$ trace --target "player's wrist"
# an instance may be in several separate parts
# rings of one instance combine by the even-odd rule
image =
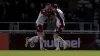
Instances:
[[[60,27],[66,27],[64,25],[60,25]]]

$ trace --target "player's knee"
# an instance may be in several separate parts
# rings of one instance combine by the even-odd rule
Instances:
[[[60,35],[58,33],[54,33],[53,37],[54,35],[54,38],[56,38]]]
[[[44,35],[44,33],[42,32],[37,32],[38,37],[43,37]]]

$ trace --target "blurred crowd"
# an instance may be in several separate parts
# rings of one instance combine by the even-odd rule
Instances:
[[[25,21],[34,21],[32,20],[36,19],[37,15],[38,15],[39,11],[41,8],[40,4],[42,4],[40,2],[36,1],[34,3],[34,0],[0,0],[1,1],[0,4],[0,13],[1,11],[0,15],[1,13],[0,17],[0,21],[19,21],[17,22],[22,21],[24,22]]]
[[[100,0],[95,0],[95,7],[94,5],[95,9],[94,14],[94,19],[99,20],[98,23],[99,21],[99,26],[100,24]]]
[[[89,0],[91,1],[87,0],[73,0],[75,1],[71,0],[61,0],[63,1],[59,0],[0,0],[0,19],[1,23],[3,21],[7,21],[5,22],[10,21],[16,21],[14,22],[18,21],[17,22],[21,21],[26,22],[31,22],[29,21],[34,22],[36,20],[40,10],[43,8],[45,3],[48,2],[52,3],[56,3],[58,4],[60,9],[64,12],[66,19],[67,22],[78,22],[82,21],[85,22],[83,21],[88,22],[93,22],[94,18],[97,18],[99,13],[97,12],[100,10],[98,10],[100,2],[99,4],[99,0],[96,0],[94,3],[94,0]],[[95,10],[94,12],[94,8],[95,6]],[[75,5],[77,6],[72,6]]]
[[[92,22],[99,23],[100,25],[99,21],[100,23],[100,0],[0,0],[0,22],[35,22],[41,9],[44,8],[44,4],[49,2],[50,3],[56,3],[60,6],[59,7],[64,13],[66,19],[64,20],[67,22],[90,22],[90,23]],[[71,25],[67,25],[66,29],[68,29],[79,30],[79,26],[78,28],[76,27],[78,26],[73,24],[71,27]],[[89,30],[90,27],[92,30],[92,27],[91,27],[87,25],[84,26],[80,25],[80,27],[81,29],[86,28],[86,30]],[[93,28],[98,28],[97,27],[98,25],[96,24],[92,26],[97,26]],[[1,27],[4,29],[4,28],[8,28],[6,25],[5,27]],[[73,28],[75,25],[76,29],[73,29]],[[29,25],[27,26],[32,26],[32,25],[27,24]],[[25,24],[24,24],[25,26],[27,25]],[[48,28],[50,28],[49,25]],[[33,29],[35,27],[31,28]],[[50,25],[49,22],[48,24]],[[2,25],[1,23],[0,25]]]

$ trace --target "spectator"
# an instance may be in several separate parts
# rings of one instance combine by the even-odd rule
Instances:
[[[29,21],[34,21],[34,23],[37,18],[38,12],[37,14],[36,7],[36,6],[34,2],[32,2],[30,3],[29,16]]]
[[[85,17],[84,18],[85,22],[93,22],[94,16],[93,5],[90,3],[86,4],[85,4],[84,8],[85,12]]]
[[[15,17],[15,0],[5,0],[4,3],[5,1],[4,5],[5,5],[4,9],[5,15],[4,14],[5,19],[4,17],[5,21],[14,21]]]
[[[17,21],[28,21],[28,16],[29,10],[28,1],[26,0],[17,0],[16,3],[17,1],[16,8],[16,17]]]
[[[85,11],[83,7],[84,7],[84,5],[83,3],[81,7],[78,7],[77,11],[76,12],[76,18],[77,16],[79,23],[80,21],[83,22],[84,21],[85,13]]]
[[[99,0],[95,0],[95,4],[94,8],[95,6],[95,11],[99,12],[98,13],[98,17],[99,25],[100,27],[100,1]]]

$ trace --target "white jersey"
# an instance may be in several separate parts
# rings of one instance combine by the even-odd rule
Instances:
[[[45,11],[41,10],[41,12],[40,12],[38,17],[36,21],[36,24],[38,25],[41,24],[39,25],[44,25],[45,22],[48,17],[42,13],[47,13]]]
[[[59,27],[62,23],[65,27],[65,21],[64,23],[65,18],[63,12],[59,9],[57,9],[57,13],[58,15],[56,19],[57,19],[56,26]]]
[[[64,13],[59,9],[56,10],[59,12],[60,17],[64,20],[65,20]]]

